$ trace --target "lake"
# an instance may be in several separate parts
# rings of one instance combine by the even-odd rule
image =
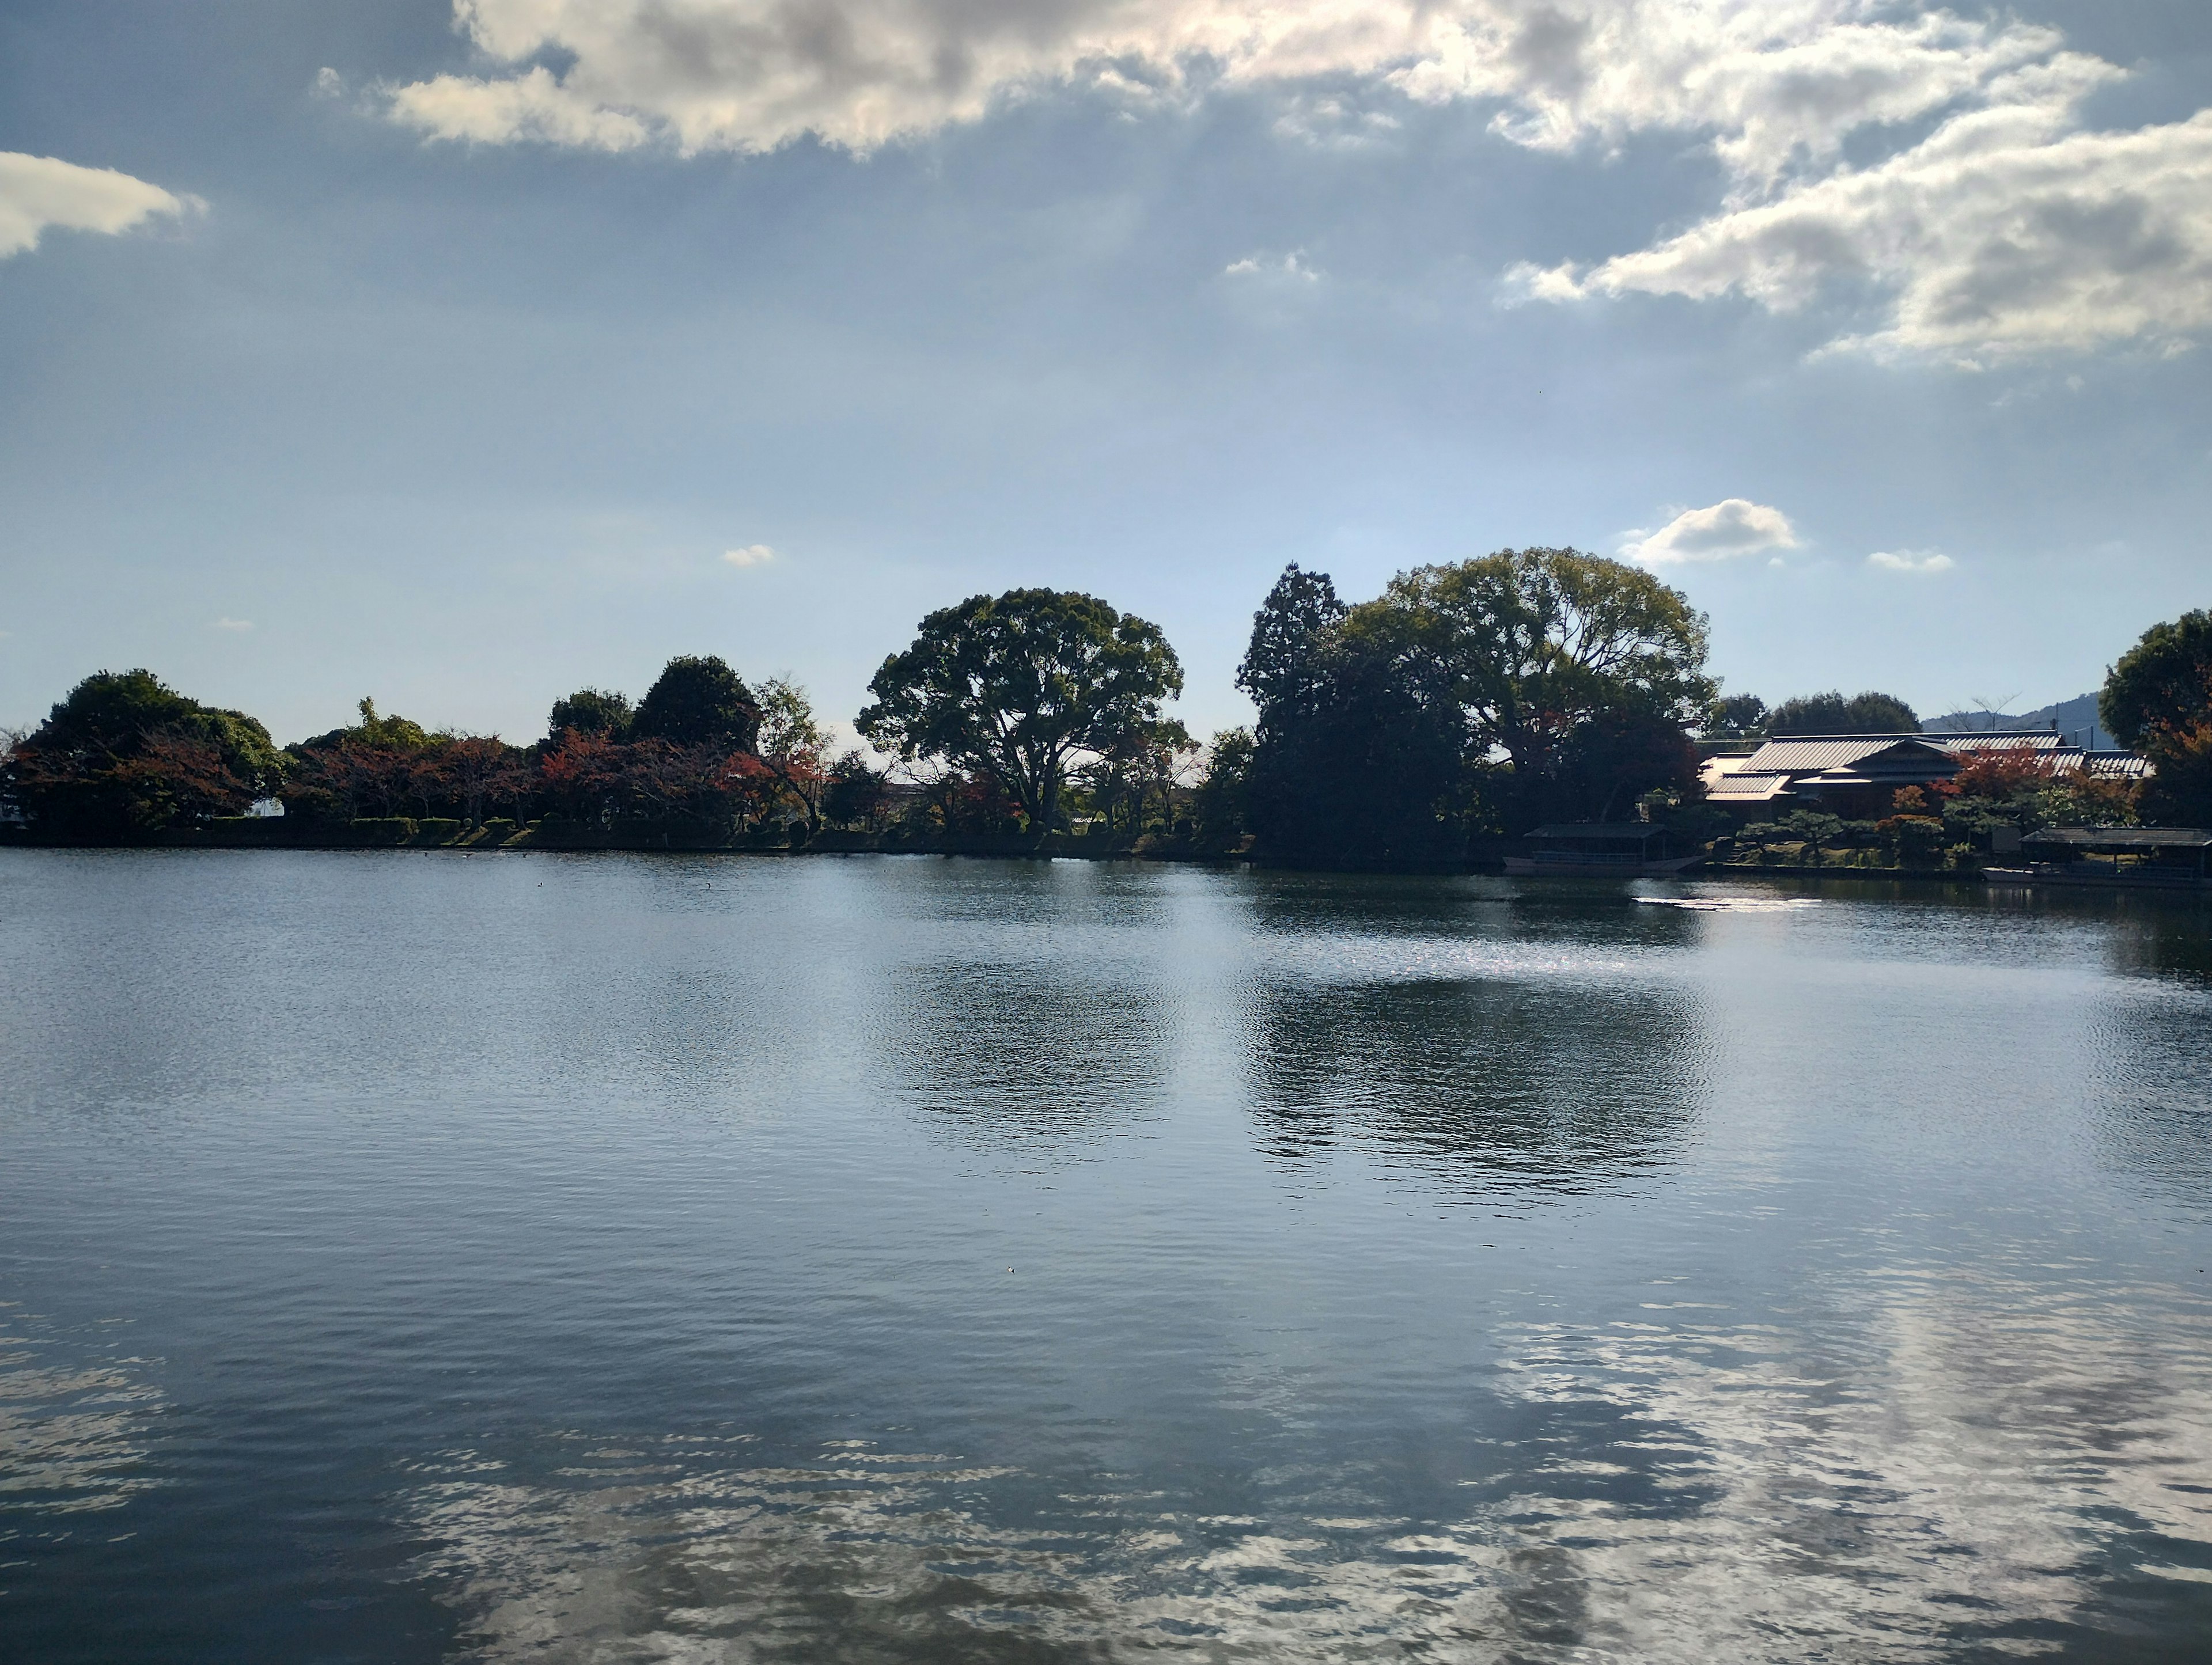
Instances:
[[[1062,861],[6,850],[0,866],[0,1650],[22,1661],[1772,1661],[2201,1660],[2212,1645],[2212,913],[2201,901],[1830,884],[1367,878]]]

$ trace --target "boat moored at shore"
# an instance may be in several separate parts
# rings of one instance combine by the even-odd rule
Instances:
[[[1558,824],[1541,826],[1527,835],[1528,853],[1503,858],[1508,875],[1530,877],[1666,877],[1680,874],[1700,864],[1706,857],[1702,845],[1683,854],[1674,848],[1667,829],[1650,823]]]

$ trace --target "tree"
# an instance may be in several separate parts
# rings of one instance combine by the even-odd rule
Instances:
[[[2212,718],[2212,611],[2197,609],[2175,621],[2154,624],[2109,671],[2098,702],[2102,725],[2126,748],[2139,750],[2154,742],[2160,730],[2185,727]]]
[[[874,702],[861,712],[856,726],[871,742],[908,760],[929,759],[991,779],[1019,808],[1032,836],[1042,841],[1058,816],[1060,793],[1077,762],[1102,756],[1162,723],[1161,706],[1183,686],[1180,663],[1158,628],[1090,595],[1030,588],[976,597],[927,616],[909,648],[886,659],[869,684]]]
[[[1193,844],[1202,852],[1214,854],[1233,853],[1241,848],[1248,829],[1248,809],[1255,750],[1251,732],[1241,727],[1216,732],[1207,748],[1204,772],[1191,795],[1190,813]]]
[[[1306,573],[1294,562],[1288,564],[1256,613],[1247,653],[1236,676],[1237,685],[1249,695],[1261,711],[1263,731],[1270,711],[1285,714],[1312,704],[1327,678],[1320,656],[1323,645],[1343,622],[1346,611],[1328,574]]]
[[[2148,750],[2157,770],[2141,794],[2140,805],[2145,814],[2167,824],[2212,827],[2212,720],[2202,720],[2185,726],[2174,726],[2160,731]]]
[[[608,824],[617,811],[628,748],[603,732],[573,726],[561,731],[555,744],[541,757],[538,767],[539,789],[546,799],[563,815],[578,821]]]
[[[2153,762],[2155,773],[2142,794],[2142,812],[2168,823],[2212,825],[2212,612],[2198,610],[2152,627],[2112,667],[2099,700],[2101,721],[2125,747],[2141,751]]]
[[[1346,626],[1428,660],[1447,687],[1462,729],[1464,754],[1472,765],[1501,760],[1509,767],[1504,818],[1525,825],[1547,818],[1605,812],[1674,779],[1672,760],[1644,779],[1595,762],[1598,752],[1623,756],[1624,735],[1670,727],[1678,734],[1703,720],[1717,691],[1705,671],[1707,623],[1682,595],[1638,568],[1569,549],[1529,549],[1411,571],[1395,578],[1382,599],[1352,610]]]
[[[405,750],[424,750],[434,744],[434,737],[420,725],[398,715],[380,716],[371,699],[364,696],[356,706],[361,720],[351,733],[364,742]]]
[[[1425,865],[1455,854],[1460,835],[1463,771],[1456,714],[1429,658],[1406,651],[1401,633],[1354,630],[1328,575],[1302,572],[1293,562],[1282,574],[1259,611],[1238,681],[1259,705],[1259,720],[1243,793],[1245,817],[1260,854],[1273,861],[1331,867],[1393,867]]]
[[[1164,822],[1173,821],[1174,799],[1196,761],[1196,748],[1179,721],[1164,720],[1132,728],[1109,749],[1097,755],[1079,771],[1079,780],[1093,809],[1103,816],[1108,830],[1133,839],[1144,834],[1155,804]]]
[[[1920,722],[1910,705],[1893,696],[1869,690],[1848,699],[1833,690],[1786,701],[1769,714],[1765,732],[1771,737],[1812,734],[1841,735],[1920,732]]]
[[[1541,806],[1546,817],[1589,817],[1602,823],[1647,799],[1675,806],[1699,794],[1699,755],[1679,722],[1666,715],[1631,709],[1598,713],[1572,731],[1556,760],[1552,801]]]
[[[634,716],[633,705],[625,695],[586,687],[554,702],[549,717],[548,738],[556,743],[568,731],[604,734],[617,742],[627,738]]]
[[[830,779],[826,763],[829,741],[818,725],[805,690],[786,678],[778,677],[763,683],[759,694],[760,723],[756,742],[758,757],[781,789],[802,810],[809,836],[820,829],[822,798]]]
[[[890,784],[887,771],[876,769],[859,750],[845,753],[830,769],[821,803],[821,814],[831,823],[842,826],[860,825],[872,831],[879,821],[889,797]]]
[[[517,801],[523,794],[527,776],[524,753],[493,736],[449,736],[435,746],[419,773],[428,789],[450,796],[469,825],[480,824],[486,804]]]
[[[6,764],[6,787],[35,832],[64,842],[112,842],[202,823],[216,816],[237,814],[279,788],[286,764],[262,724],[241,713],[204,706],[170,689],[148,670],[100,673],[86,678],[51,710],[46,722],[16,745]]]
[[[371,697],[357,702],[357,723],[318,735],[287,748],[290,773],[283,795],[288,814],[313,818],[352,819],[368,811],[386,817],[415,808],[426,815],[441,790],[437,752],[443,741],[404,716],[380,714]]]
[[[659,740],[678,747],[713,747],[726,752],[752,752],[763,715],[757,702],[738,673],[719,657],[681,656],[672,659],[637,706],[629,729],[629,738]]]
[[[1764,701],[1755,695],[1740,694],[1723,697],[1717,702],[1703,732],[1705,738],[1716,739],[1742,739],[1764,738],[1767,731],[1769,711]]]
[[[1811,856],[1810,866],[1822,866],[1823,846],[1842,836],[1845,824],[1841,818],[1832,814],[1813,810],[1798,810],[1791,812],[1781,823],[1782,829],[1802,842]]]

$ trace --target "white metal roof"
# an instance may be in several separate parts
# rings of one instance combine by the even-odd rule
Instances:
[[[2135,780],[2149,778],[2156,771],[2148,758],[2126,751],[2098,751],[2084,754],[2083,767],[2093,778]]]
[[[1708,784],[1708,802],[1765,802],[1787,793],[1790,778],[1784,775],[1752,775],[1740,773],[1724,776]]]
[[[1998,731],[1923,736],[1927,741],[1954,753],[1971,753],[2023,750],[2041,752],[2067,750],[2062,736],[2055,731]]]
[[[1886,751],[1902,747],[1920,747],[1935,758],[1948,757],[1936,738],[1913,734],[1883,735],[1790,737],[1766,741],[1745,767],[1744,773],[1803,775],[1851,767]]]

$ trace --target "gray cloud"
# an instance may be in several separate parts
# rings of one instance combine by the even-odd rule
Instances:
[[[2212,113],[2129,132],[2071,131],[2078,98],[2106,78],[2106,67],[2075,62],[2014,82],[2015,102],[1953,118],[1923,142],[1876,166],[1804,182],[1771,201],[1725,212],[1648,250],[1613,258],[1583,274],[1571,266],[1521,274],[1531,294],[1553,299],[1640,291],[1705,299],[1734,291],[1778,312],[1803,307],[1839,279],[1873,283],[1887,298],[1883,325],[1833,344],[1879,355],[1935,354],[1974,363],[2141,338],[2176,348],[2212,324]]]
[[[1856,0],[1045,0],[1013,9],[990,0],[456,0],[457,21],[495,69],[385,88],[386,113],[435,140],[762,153],[806,136],[859,153],[986,117],[994,106],[1059,86],[1082,85],[1139,102],[1194,96],[1212,84],[1280,87],[1284,133],[1329,145],[1371,142],[1393,118],[1311,86],[1364,85],[1370,98],[1494,103],[1493,131],[1532,149],[1610,149],[1640,133],[1705,134],[1730,181],[1716,214],[1675,237],[1595,265],[1516,268],[1516,291],[1550,301],[1638,291],[1703,299],[1734,293],[1777,311],[1802,307],[1844,279],[1870,285],[1883,318],[1838,347],[1979,361],[2138,338],[2179,343],[2212,324],[2212,116],[2126,134],[2078,131],[2081,100],[2124,74],[2044,27]],[[1850,136],[1932,118],[1935,132],[1882,161],[1850,167],[1841,158]]]
[[[660,139],[685,152],[769,149],[805,134],[858,151],[982,117],[997,101],[1056,83],[1083,82],[1146,96],[1203,80],[1288,82],[1322,76],[1371,78],[1416,100],[1498,100],[1498,131],[1518,144],[1555,149],[1656,129],[1711,131],[1733,170],[1771,179],[1797,157],[1830,158],[1855,128],[1912,118],[1973,94],[1993,77],[2054,52],[2059,39],[2048,29],[1961,21],[1942,12],[1898,20],[1868,0],[1573,0],[1533,7],[1516,0],[1045,0],[1018,8],[968,0],[457,0],[457,21],[487,58],[512,68],[491,76],[447,76],[387,90],[391,115],[436,137],[495,142],[529,139],[617,150]],[[551,48],[574,58],[558,76],[533,59]]]

